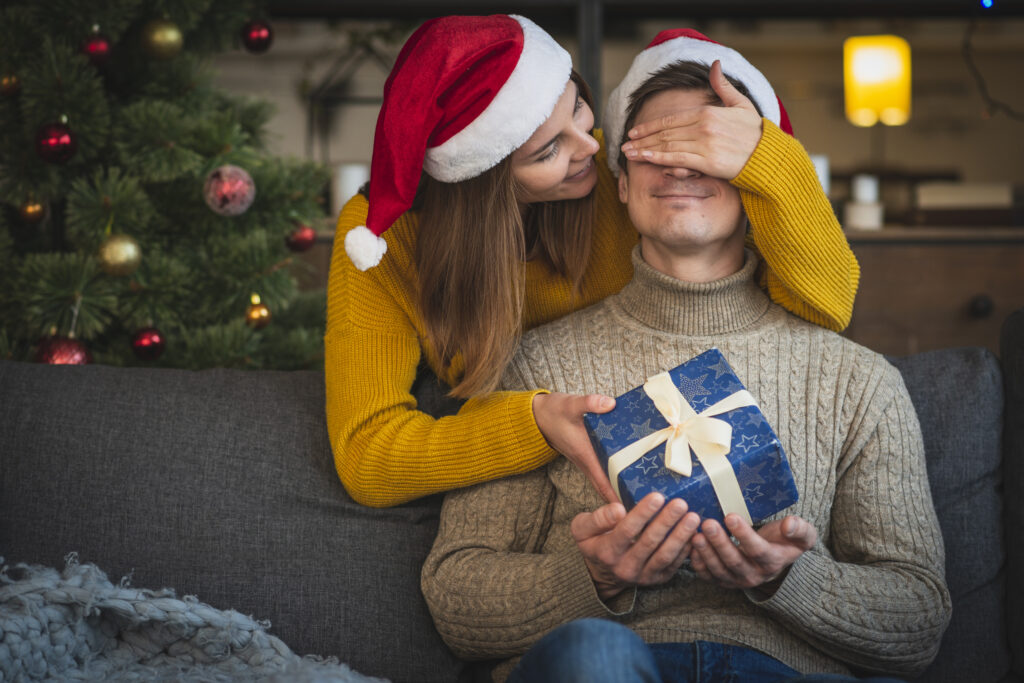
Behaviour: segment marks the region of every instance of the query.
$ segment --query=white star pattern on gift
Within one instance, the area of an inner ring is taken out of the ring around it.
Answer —
[[[758,446],[758,444],[756,436],[744,435],[741,438],[740,443],[736,444],[737,448],[743,449],[745,453]]]
[[[637,468],[641,470],[645,475],[649,474],[651,471],[659,469],[661,466],[657,455],[648,454],[641,459],[637,464]]]
[[[753,466],[746,463],[740,463],[737,473],[738,480],[746,484],[762,484],[766,482],[761,475],[761,470],[768,464],[763,461]]]
[[[764,495],[761,489],[760,485],[754,485],[749,487],[744,490],[744,496],[747,501],[752,502],[756,500]]]
[[[728,374],[733,371],[724,358],[719,358],[719,361],[713,365],[708,365],[707,369],[716,371],[715,378],[716,380],[724,374]]]
[[[650,426],[651,419],[649,417],[645,422],[637,424],[635,423],[631,425],[633,431],[629,438],[634,441],[645,437],[655,431],[657,431]]]
[[[601,420],[600,420],[596,428],[593,430],[598,439],[603,440],[607,440],[611,439],[613,435],[612,433],[614,425],[610,425]]]
[[[747,424],[752,426],[756,429],[760,428],[762,424],[768,423],[763,414],[759,411],[748,411],[746,414]]]
[[[711,392],[706,389],[703,384],[708,375],[704,374],[696,378],[691,378],[684,376],[679,376],[679,388],[686,400],[693,404],[696,397],[703,396],[708,396]]]

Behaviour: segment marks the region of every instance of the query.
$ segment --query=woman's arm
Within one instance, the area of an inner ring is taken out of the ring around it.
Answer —
[[[823,191],[810,158],[798,140],[782,131],[768,120],[764,120],[762,137],[752,156],[732,183],[740,189],[745,210],[752,226],[751,238],[767,266],[762,282],[773,300],[800,317],[831,330],[840,331],[849,324],[859,280],[859,265]]]
[[[338,474],[353,499],[370,506],[396,505],[426,495],[535,469],[556,457],[536,425],[531,407],[537,392],[499,392],[466,402],[457,415],[437,420],[418,410],[411,389],[422,354],[409,287],[413,226],[396,225],[388,231],[389,250],[381,264],[363,273],[355,269],[342,248],[333,252],[328,291],[328,317],[325,341],[325,372],[327,423]],[[359,194],[347,203],[339,218],[337,235],[343,235],[352,227],[365,223],[367,203]]]

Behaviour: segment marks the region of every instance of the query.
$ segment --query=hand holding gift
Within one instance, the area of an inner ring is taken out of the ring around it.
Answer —
[[[729,514],[725,519],[728,534],[715,520],[705,520],[701,532],[694,537],[691,558],[693,571],[701,578],[726,588],[743,589],[756,589],[765,599],[773,594],[787,574],[790,566],[817,541],[817,532],[814,526],[798,516],[791,516],[768,523],[756,531],[736,514]],[[735,542],[729,537],[729,532],[735,538]]]
[[[684,500],[675,499],[666,504],[664,496],[658,493],[650,493],[627,513],[621,503],[606,504],[593,512],[580,513],[571,522],[571,532],[583,556],[600,597],[606,601],[631,586],[648,586],[663,583],[673,576],[690,554],[692,537],[697,532],[700,516],[688,511]]]
[[[608,502],[614,502],[618,500],[605,471],[598,460],[583,424],[583,416],[587,413],[601,414],[610,411],[615,405],[614,399],[600,394],[578,395],[562,393],[541,394],[534,395],[532,407],[538,428],[550,446],[575,464],[590,480],[599,494]]]

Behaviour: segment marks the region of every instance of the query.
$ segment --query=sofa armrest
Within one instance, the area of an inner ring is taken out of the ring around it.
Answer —
[[[1012,658],[1012,671],[1024,681],[1024,542],[1024,432],[1024,307],[1009,316],[1002,329],[1000,351],[1003,370],[1005,402],[1004,440],[1004,524],[1007,554],[1006,566],[1007,576],[1007,626]]]

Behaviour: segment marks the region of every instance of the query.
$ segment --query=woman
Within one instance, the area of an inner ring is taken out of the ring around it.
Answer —
[[[637,240],[608,169],[585,85],[572,71],[570,57],[548,34],[523,17],[499,15],[488,17],[445,17],[424,23],[405,44],[388,79],[374,141],[369,200],[357,194],[344,208],[337,223],[347,249],[334,251],[329,281],[325,363],[328,426],[338,474],[355,501],[379,507],[536,468],[562,453],[582,468],[607,500],[615,499],[606,476],[600,469],[582,425],[582,412],[608,412],[615,404],[608,396],[494,391],[520,332],[591,304],[620,289],[632,276],[630,253]],[[728,178],[741,189],[755,244],[767,265],[762,280],[774,300],[810,321],[840,330],[847,324],[857,283],[857,266],[801,146],[777,127],[788,120],[762,121],[749,101],[721,77],[715,87],[728,107],[709,107],[695,120],[670,121],[664,130],[637,130],[627,153]],[[418,410],[410,391],[421,361],[452,388],[452,396],[468,399],[456,415],[436,420]]]

